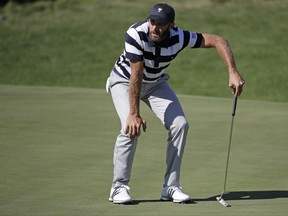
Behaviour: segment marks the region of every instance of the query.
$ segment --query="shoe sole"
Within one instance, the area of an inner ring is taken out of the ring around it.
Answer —
[[[113,203],[116,204],[128,204],[132,203],[132,200],[126,201],[115,201],[114,199]]]
[[[191,200],[191,198],[190,197],[186,199],[182,200],[172,199],[168,197],[161,197],[160,200],[165,201],[173,201],[175,203],[184,203],[192,201]]]
[[[181,200],[173,200],[174,203],[187,203],[191,201],[190,197],[189,199]]]
[[[132,203],[132,199],[126,200],[114,200],[111,198],[109,198],[109,201],[114,203],[115,204],[125,204]]]

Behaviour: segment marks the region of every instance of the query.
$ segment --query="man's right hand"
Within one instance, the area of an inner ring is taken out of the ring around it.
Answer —
[[[146,130],[146,121],[139,115],[132,115],[130,114],[127,119],[125,132],[128,136],[131,139],[135,137],[136,137],[140,136],[141,132],[141,126],[142,126],[144,133]]]

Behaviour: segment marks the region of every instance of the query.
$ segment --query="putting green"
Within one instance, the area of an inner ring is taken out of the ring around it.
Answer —
[[[161,124],[145,106],[141,103],[142,115],[148,123],[147,132],[141,134],[135,158],[130,186],[131,194],[135,201],[132,205],[115,205],[107,201],[112,178],[112,160],[114,140],[119,130],[119,122],[110,98],[103,90],[78,88],[32,87],[0,85],[0,215],[7,216],[44,216],[115,215],[168,215],[247,215],[251,216],[258,215],[287,215],[288,210],[287,159],[288,104],[245,100],[240,97],[235,118],[227,183],[227,193],[224,197],[233,207],[224,209],[214,198],[223,191],[224,176],[231,119],[232,99],[212,98],[181,95],[179,97],[191,126],[183,160],[181,180],[184,191],[190,194],[196,202],[195,204],[177,204],[159,201],[165,166],[166,133]]]

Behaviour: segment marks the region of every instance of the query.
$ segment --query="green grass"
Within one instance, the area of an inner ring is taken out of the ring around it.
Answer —
[[[124,48],[124,36],[128,27],[135,22],[145,19],[155,1],[150,1],[112,0],[102,1],[60,0],[56,1],[42,1],[33,4],[17,5],[11,3],[1,11],[8,17],[0,23],[0,84],[47,86],[64,86],[96,88],[103,88],[106,79],[114,63]],[[287,36],[288,32],[287,19],[288,2],[284,0],[194,0],[171,0],[167,2],[174,6],[176,10],[176,24],[185,29],[222,35],[228,38],[234,51],[239,70],[246,80],[243,98],[249,99],[265,100],[283,102],[288,102],[286,87],[288,80],[286,58],[287,48],[283,45],[287,44]],[[230,92],[227,87],[227,70],[215,50],[185,50],[173,63],[168,71],[172,77],[171,84],[178,93],[186,94],[225,97],[230,97]]]
[[[102,90],[88,88],[34,87],[0,85],[0,216],[65,216],[94,215],[104,216],[123,215],[156,215],[219,215],[282,216],[287,215],[288,208],[287,165],[287,119],[287,103],[264,102],[239,99],[235,119],[227,186],[229,192],[226,196],[232,207],[225,209],[213,198],[223,190],[223,185],[232,107],[232,99],[180,95],[179,97],[190,123],[190,130],[183,162],[181,180],[184,190],[196,200],[197,204],[180,205],[169,202],[158,202],[165,166],[165,145],[167,135],[161,124],[142,103],[142,114],[148,123],[148,131],[141,135],[136,154],[131,181],[132,195],[135,200],[134,205],[115,205],[107,201],[112,179],[112,160],[114,141],[119,130],[119,122],[114,110],[110,96]]]

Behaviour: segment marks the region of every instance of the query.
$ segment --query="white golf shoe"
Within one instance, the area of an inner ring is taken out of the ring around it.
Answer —
[[[109,201],[110,201],[116,204],[122,204],[131,203],[132,201],[132,199],[130,195],[129,196],[130,190],[130,188],[129,187],[125,185],[120,185],[122,186],[116,186],[114,189],[112,186],[110,193]]]
[[[166,187],[162,189],[162,191],[161,198],[159,199],[166,201],[171,200],[175,203],[182,203],[189,202],[191,200],[189,195],[186,194],[182,192],[182,188],[180,187],[172,186],[170,187]]]

